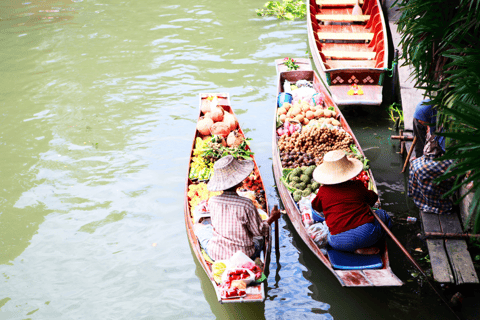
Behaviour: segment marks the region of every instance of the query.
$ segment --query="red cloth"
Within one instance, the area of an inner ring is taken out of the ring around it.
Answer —
[[[327,225],[331,234],[333,235],[344,232],[364,224],[369,223],[374,221],[374,217],[370,213],[370,206],[374,205],[378,198],[376,193],[367,189],[361,181],[350,181],[334,185],[322,185],[312,203],[312,208],[319,212],[323,211]]]

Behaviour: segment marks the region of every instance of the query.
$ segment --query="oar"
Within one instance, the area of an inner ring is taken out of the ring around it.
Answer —
[[[370,208],[371,211],[374,217],[375,217],[382,227],[391,238],[403,252],[412,263],[420,272],[425,278],[430,286],[434,291],[447,306],[450,310],[455,315],[457,319],[460,319],[450,306],[448,302],[446,300],[435,288],[428,278],[428,277],[421,267],[420,267],[414,259],[406,249],[394,235],[381,219],[375,212],[374,210]]]
[[[402,173],[404,172],[411,156],[412,152],[417,141],[417,136],[415,136],[413,140],[412,144],[409,151],[408,152],[407,157],[404,164],[403,168],[401,172]]]

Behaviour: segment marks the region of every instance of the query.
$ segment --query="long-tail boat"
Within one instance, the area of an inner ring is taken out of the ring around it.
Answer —
[[[279,121],[280,114],[284,114],[284,110],[277,105],[273,128],[273,170],[277,188],[286,212],[296,231],[311,251],[336,277],[342,286],[399,286],[403,284],[390,269],[386,240],[380,254],[372,256],[349,253],[344,256],[332,256],[332,252],[319,247],[311,236],[303,220],[299,204],[286,180],[291,169],[291,158],[288,153],[279,149],[281,138],[278,133],[285,127],[285,122]],[[322,128],[338,132],[343,131],[340,137],[347,137],[346,144],[350,144],[349,148],[357,150],[357,156],[366,162],[364,154],[355,136],[344,117],[321,81],[318,75],[314,72],[308,59],[294,59],[299,69],[289,71],[284,60],[276,60],[278,92],[280,97],[290,87],[309,83],[316,93],[322,96],[323,106],[335,112],[334,118],[336,122],[332,120]],[[322,162],[317,158],[311,157],[308,153],[301,153],[304,163],[308,166],[314,165],[314,168]],[[377,192],[376,185],[371,170],[368,168],[365,173],[369,176],[368,188]],[[301,126],[301,132],[310,130],[308,124],[298,122],[304,121],[299,117],[297,123]],[[322,117],[315,117],[308,122],[316,121],[315,125],[323,122]],[[292,134],[289,136],[298,139],[299,135]],[[313,140],[309,142],[303,142],[303,145],[311,144]],[[314,148],[324,148],[317,144]],[[297,108],[294,103],[290,109]],[[328,146],[326,150],[333,150]],[[313,196],[316,189],[312,189]],[[313,118],[310,113],[308,118]],[[327,141],[326,145],[331,145]],[[304,108],[309,109],[308,105]]]
[[[380,105],[382,101],[382,91],[386,70],[388,66],[388,41],[385,21],[380,0],[308,0],[307,5],[307,21],[309,45],[315,66],[323,80],[327,84],[333,99],[337,105]]]
[[[209,192],[206,187],[213,170],[214,159],[209,155],[209,160],[204,162],[209,164],[203,168],[202,172],[198,172],[195,163],[204,161],[200,145],[205,146],[205,141],[224,145],[225,138],[217,135],[201,133],[198,129],[198,122],[206,117],[206,112],[202,112],[202,106],[211,104],[213,99],[218,107],[222,108],[224,115],[228,113],[233,116],[237,124],[237,128],[233,131],[238,141],[242,141],[243,149],[254,162],[254,171],[245,179],[243,185],[236,192],[244,192],[253,202],[257,208],[262,219],[267,219],[269,214],[265,190],[259,169],[242,130],[238,125],[237,119],[231,106],[228,93],[200,93],[199,98],[200,109],[191,150],[188,171],[185,183],[184,214],[186,229],[189,241],[196,258],[204,270],[216,292],[218,301],[222,303],[264,302],[265,298],[265,289],[263,281],[254,281],[246,287],[244,295],[233,298],[227,298],[222,292],[222,277],[214,271],[215,263],[202,248],[195,234],[194,229],[195,222],[194,211],[197,205],[203,200],[208,200],[212,196],[218,194]],[[264,248],[260,255],[260,267],[263,272],[262,276],[263,280],[268,270],[271,248],[270,232],[265,239]],[[222,150],[226,152],[234,151],[234,147]],[[205,174],[205,169],[212,172]]]

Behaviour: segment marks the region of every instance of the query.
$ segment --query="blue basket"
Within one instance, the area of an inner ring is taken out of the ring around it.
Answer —
[[[277,101],[279,109],[281,107],[282,107],[285,102],[289,102],[290,104],[293,100],[293,96],[290,93],[282,92],[280,93],[279,93]]]

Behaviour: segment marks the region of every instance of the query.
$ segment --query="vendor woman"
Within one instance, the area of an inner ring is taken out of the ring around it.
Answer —
[[[371,207],[378,201],[378,196],[374,191],[368,190],[360,180],[351,180],[363,170],[362,162],[354,158],[347,158],[345,151],[335,150],[325,154],[323,163],[316,168],[313,174],[313,179],[321,184],[317,194],[312,203],[313,209],[324,214],[326,223],[329,229],[328,244],[333,248],[341,251],[354,252],[358,254],[377,254],[380,250],[378,244],[385,237],[385,232],[380,224],[371,213]],[[388,214],[383,210],[376,210],[377,216],[390,228],[392,223]]]
[[[279,209],[273,209],[268,219],[263,221],[253,203],[250,199],[238,195],[236,191],[242,184],[243,180],[249,176],[254,167],[253,161],[249,160],[240,161],[229,155],[216,161],[214,165],[214,173],[207,185],[208,191],[224,191],[221,195],[215,196],[209,199],[208,206],[211,217],[211,224],[208,219],[194,225],[196,235],[202,247],[213,260],[223,260],[228,259],[239,250],[253,259],[258,257],[263,247],[262,239],[269,233],[269,225],[280,217]]]

